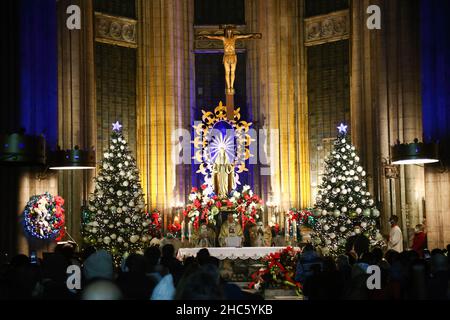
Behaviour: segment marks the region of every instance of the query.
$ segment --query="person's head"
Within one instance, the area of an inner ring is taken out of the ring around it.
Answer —
[[[334,257],[328,256],[323,258],[323,271],[326,272],[332,272],[336,271],[336,264],[333,258]]]
[[[197,257],[197,261],[199,265],[204,265],[208,263],[209,262],[210,254],[208,250],[209,249],[203,248],[199,250],[196,257]]]
[[[389,220],[390,225],[393,226],[397,225],[399,220],[398,217],[399,216],[393,215],[392,215]]]
[[[415,227],[415,233],[419,233],[424,232],[424,225],[422,224],[417,224]]]
[[[123,297],[122,293],[116,284],[110,280],[96,280],[88,285],[83,291],[81,298],[83,300],[121,300]]]
[[[82,261],[84,261],[92,254],[96,252],[96,250],[94,246],[88,246],[84,248],[81,253],[81,257]]]
[[[190,256],[188,257],[184,260],[184,264],[185,268],[189,267],[189,266],[194,264],[196,263],[196,259],[194,257]]]
[[[303,249],[303,251],[304,253],[309,252],[315,251],[314,250],[314,248],[312,244],[310,243],[309,243],[305,245]]]
[[[130,273],[137,274],[145,274],[146,265],[144,256],[134,253],[128,256],[126,260],[126,266],[128,269]]]
[[[175,249],[173,245],[171,244],[167,244],[163,246],[162,251],[162,257],[165,258],[173,258],[175,253]]]
[[[233,213],[228,213],[227,218],[228,222],[231,223],[235,220],[234,219]]]
[[[342,270],[350,267],[349,258],[347,255],[339,255],[336,260],[336,263],[338,270]]]
[[[392,249],[389,249],[385,254],[385,258],[389,265],[393,265],[392,264],[400,259],[400,254],[396,251]]]
[[[178,286],[177,289],[175,298],[178,300],[220,300],[224,299],[224,295],[216,272],[213,271],[214,266],[210,265],[207,269],[201,268],[198,269],[188,276],[186,278],[183,282],[183,286]]]
[[[161,252],[159,248],[155,246],[151,246],[147,248],[144,253],[144,257],[145,257],[149,266],[152,267],[157,265],[161,256]]]
[[[104,250],[99,250],[88,257],[84,263],[84,275],[87,281],[98,279],[103,279],[112,280],[114,276],[114,272],[113,261],[112,257],[109,253]]]
[[[441,249],[437,248],[433,249],[431,252],[431,256],[437,255],[440,254],[438,255],[443,255],[443,251]]]
[[[446,257],[442,254],[438,253],[431,256],[431,272],[435,273],[438,272],[447,272],[448,270],[448,261]]]
[[[380,247],[376,247],[372,249],[373,258],[376,264],[378,264],[383,258],[383,251]]]

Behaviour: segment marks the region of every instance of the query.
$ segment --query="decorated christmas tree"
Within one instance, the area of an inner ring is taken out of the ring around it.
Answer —
[[[380,214],[368,190],[366,180],[366,173],[360,163],[360,159],[356,153],[355,147],[351,145],[350,138],[347,133],[347,126],[342,124],[338,127],[339,133],[333,145],[333,149],[329,157],[325,159],[326,166],[316,200],[316,210],[317,220],[314,226],[313,238],[314,244],[324,249],[332,255],[344,253],[347,239],[352,236],[363,234],[368,237],[372,246],[383,245],[383,241],[376,224],[378,218]]]
[[[135,160],[123,135],[120,125],[117,121],[114,125],[109,148],[105,150],[99,173],[95,180],[95,189],[89,198],[89,204],[83,214],[83,239],[86,245],[92,245],[98,249],[105,249],[113,255],[115,263],[119,264],[123,256],[135,252],[141,252],[151,238],[149,234],[149,228],[152,218],[145,214],[145,204],[139,178],[139,174]]]

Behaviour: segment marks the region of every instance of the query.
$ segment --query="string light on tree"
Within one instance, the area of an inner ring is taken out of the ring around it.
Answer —
[[[348,133],[348,125],[341,124],[337,128],[339,133],[333,144],[333,149],[329,157],[325,161],[325,170],[316,200],[316,211],[320,213],[317,222],[314,226],[313,240],[316,245],[326,248],[331,255],[344,254],[346,241],[349,237],[362,233],[368,237],[372,246],[384,245],[382,238],[376,225],[376,220],[379,216],[379,212],[375,206],[370,194],[367,189],[367,184],[365,180],[366,173],[359,162],[360,160],[356,153],[356,148],[351,145]]]

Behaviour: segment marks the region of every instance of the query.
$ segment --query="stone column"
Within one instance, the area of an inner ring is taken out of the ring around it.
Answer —
[[[185,197],[189,194],[191,181],[190,159],[187,165],[176,164],[175,158],[181,154],[191,153],[190,144],[190,135],[181,139],[187,148],[180,150],[179,140],[179,134],[173,135],[176,129],[185,129],[191,132],[191,109],[195,103],[194,59],[193,48],[193,23],[194,11],[193,0],[157,0],[153,1],[137,0],[138,14],[138,61],[137,96],[137,159],[146,200],[150,208],[157,208],[164,211],[164,222],[166,226],[172,206],[178,201],[186,201]]]
[[[83,149],[96,148],[95,80],[94,75],[94,52],[93,13],[92,0],[60,0],[58,4],[58,118],[59,125],[58,144],[63,149],[70,149],[77,145]],[[64,171],[58,174],[58,186],[59,194],[65,199],[66,223],[70,235],[78,242],[80,238],[80,222],[81,207],[93,188],[93,179],[96,170],[82,171]],[[66,10],[69,5],[78,5],[81,9],[81,30],[69,30],[66,26],[67,15]]]
[[[416,138],[422,139],[420,84],[420,54],[418,18],[419,8],[419,1],[390,1],[384,0],[372,1],[365,0],[361,1],[352,1],[352,43],[351,56],[352,60],[351,81],[352,140],[361,153],[363,162],[368,172],[370,189],[381,205],[382,213],[382,230],[386,234],[389,230],[387,223],[389,215],[395,214],[400,217],[404,233],[408,223],[411,227],[422,221],[423,212],[422,203],[424,196],[424,167],[412,166],[403,166],[400,171],[400,179],[396,181],[386,180],[384,176],[383,163],[391,158],[391,147],[398,138],[402,142],[411,142]],[[367,6],[380,5],[382,17],[381,30],[368,30],[366,26]]]
[[[247,43],[248,54],[247,77],[248,75],[247,95],[249,103],[258,122],[268,130],[268,143],[267,150],[270,160],[270,176],[261,175],[261,171],[255,173],[255,185],[262,184],[261,194],[267,201],[270,193],[279,202],[282,211],[287,211],[291,206],[302,207],[310,204],[309,171],[309,162],[307,132],[307,124],[305,66],[303,40],[303,1],[275,0],[260,1],[256,0],[246,0],[246,17],[247,27],[249,31],[262,33],[262,40]]]

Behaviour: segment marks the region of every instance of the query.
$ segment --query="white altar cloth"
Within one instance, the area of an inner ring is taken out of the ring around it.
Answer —
[[[222,260],[228,259],[233,260],[240,259],[244,260],[248,259],[252,259],[256,260],[264,257],[271,253],[282,251],[286,247],[243,247],[239,248],[231,247],[210,247],[212,248],[207,248],[210,253],[210,255]],[[177,259],[182,260],[191,256],[195,257],[198,251],[203,248],[180,248],[178,252]],[[299,248],[294,248],[297,250]]]

